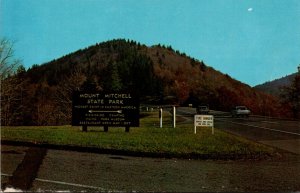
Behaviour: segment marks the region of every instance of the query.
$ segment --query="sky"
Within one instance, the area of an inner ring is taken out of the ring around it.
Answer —
[[[15,57],[21,59],[26,69],[35,64],[42,64],[65,55],[98,43],[121,38],[133,40],[149,46],[160,44],[169,46],[199,60],[203,60],[205,64],[240,81],[253,86],[297,72],[297,67],[300,63],[300,0],[0,0],[0,37],[14,41]]]

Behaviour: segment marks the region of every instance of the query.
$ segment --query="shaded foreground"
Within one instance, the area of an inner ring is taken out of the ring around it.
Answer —
[[[299,156],[287,153],[282,159],[272,160],[262,160],[258,161],[248,160],[224,161],[176,159],[147,158],[137,157],[119,156],[107,154],[82,153],[73,151],[53,150],[48,150],[41,163],[37,172],[31,175],[37,176],[32,181],[27,190],[34,191],[56,191],[60,190],[79,191],[149,191],[190,192],[295,192],[300,190],[300,160]],[[14,178],[17,171],[27,173],[18,169],[20,165],[23,165],[28,153],[32,154],[32,148],[28,147],[12,146],[3,145],[2,148],[2,160],[1,169],[2,175],[2,183],[7,183],[10,178]]]

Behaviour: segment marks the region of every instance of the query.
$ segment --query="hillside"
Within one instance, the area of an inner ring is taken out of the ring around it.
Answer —
[[[278,99],[269,95],[256,90],[210,67],[203,62],[187,56],[183,53],[168,46],[157,45],[149,47],[133,41],[118,39],[97,44],[75,52],[41,65],[36,65],[24,72],[20,72],[15,76],[7,79],[2,89],[8,86],[14,90],[14,97],[19,99],[4,107],[4,115],[1,120],[3,125],[45,125],[70,124],[72,97],[72,92],[76,90],[90,89],[107,92],[126,91],[134,92],[140,96],[141,103],[186,105],[191,103],[195,105],[202,104],[208,104],[212,109],[228,111],[235,105],[247,105],[255,114],[279,116],[288,114],[281,106]]]
[[[296,73],[290,75],[288,75],[284,77],[271,81],[258,85],[254,87],[256,90],[264,92],[270,94],[274,96],[280,96],[281,92],[281,89],[286,86],[290,86],[292,82],[296,75]]]

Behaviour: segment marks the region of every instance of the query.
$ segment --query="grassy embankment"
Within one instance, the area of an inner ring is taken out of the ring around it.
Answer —
[[[61,145],[69,147],[73,146],[95,148],[100,150],[112,150],[126,153],[141,153],[141,155],[156,155],[171,157],[200,158],[232,159],[237,158],[258,158],[267,155],[273,154],[274,150],[270,148],[236,136],[231,135],[215,128],[215,133],[213,136],[210,128],[197,128],[197,134],[193,134],[193,123],[183,124],[178,124],[176,128],[171,128],[171,116],[167,113],[164,114],[164,119],[163,128],[159,128],[158,112],[150,113],[146,112],[140,120],[140,128],[130,128],[130,133],[125,133],[125,128],[109,128],[109,132],[103,132],[103,128],[88,127],[88,132],[82,132],[81,127],[63,126],[37,126],[1,127],[1,140],[6,140],[22,142],[30,142],[38,144],[46,144]]]

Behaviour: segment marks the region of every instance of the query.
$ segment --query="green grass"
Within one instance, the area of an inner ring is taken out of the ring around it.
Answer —
[[[88,132],[82,132],[81,127],[63,126],[34,126],[4,127],[1,128],[1,136],[2,140],[7,140],[48,144],[88,147],[92,147],[104,149],[109,149],[134,152],[153,153],[177,155],[212,155],[216,156],[229,155],[262,155],[275,153],[273,149],[236,136],[231,135],[215,128],[214,136],[211,132],[211,128],[197,128],[197,134],[193,134],[193,124],[178,124],[176,128],[171,128],[171,117],[164,113],[164,118],[163,128],[159,128],[159,122],[157,113],[146,113],[144,117],[140,121],[140,127],[136,128],[130,128],[130,133],[125,133],[125,128],[109,128],[109,132],[103,132],[103,127],[88,127]]]

